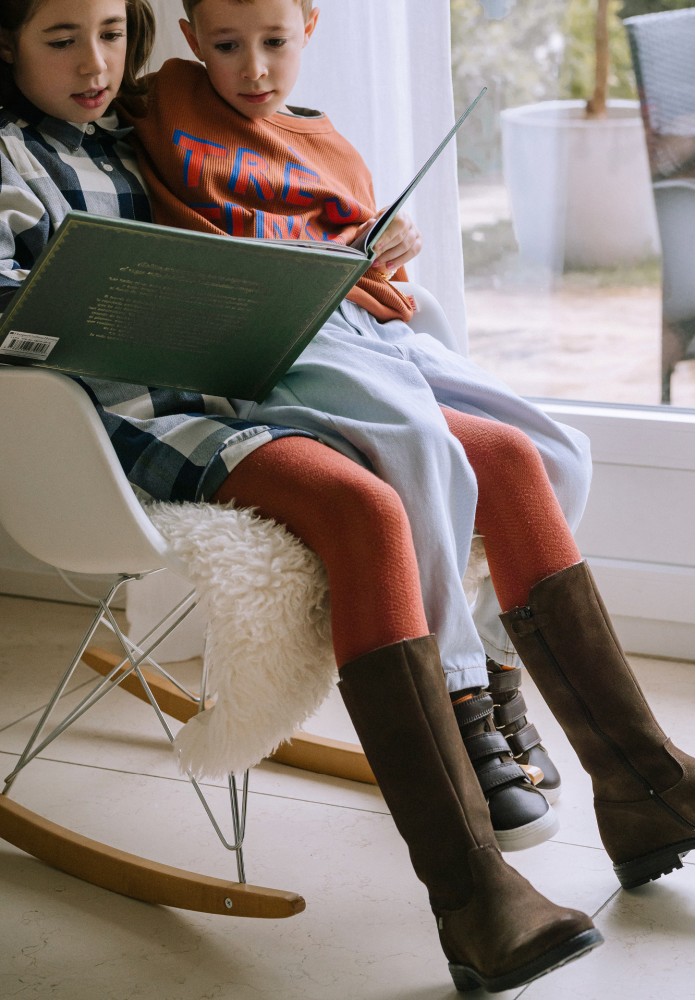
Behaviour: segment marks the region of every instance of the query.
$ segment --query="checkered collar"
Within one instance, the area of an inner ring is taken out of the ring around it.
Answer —
[[[10,108],[2,109],[6,115],[23,120],[43,134],[60,142],[70,149],[79,149],[87,137],[97,134],[101,141],[115,142],[132,133],[132,128],[119,126],[116,112],[111,112],[92,123],[71,123],[47,115],[19,93]]]

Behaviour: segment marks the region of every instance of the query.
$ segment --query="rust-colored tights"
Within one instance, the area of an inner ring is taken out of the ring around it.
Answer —
[[[257,449],[239,463],[212,499],[219,502],[233,500],[241,507],[255,507],[261,515],[283,524],[322,558],[327,571],[331,596],[333,640],[338,666],[384,645],[429,633],[423,607],[417,566],[408,519],[396,491],[370,472],[317,440],[297,436],[277,439]],[[532,585],[582,559],[550,484],[541,459],[531,440],[515,427],[444,409],[450,430],[463,446],[478,480],[477,531],[483,535],[492,581],[503,611],[525,603]]]

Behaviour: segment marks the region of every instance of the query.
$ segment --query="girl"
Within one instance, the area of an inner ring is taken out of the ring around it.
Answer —
[[[397,492],[369,469],[359,449],[351,458],[304,433],[277,426],[240,423],[228,401],[84,380],[134,487],[167,499],[238,499],[287,524],[323,557],[329,571],[341,692],[398,827],[408,845],[416,874],[426,885],[455,984],[462,990],[481,985],[492,991],[517,987],[595,947],[602,939],[587,916],[550,903],[503,861],[497,847],[488,809],[464,746],[444,680],[437,640],[430,634],[420,591],[409,517]],[[467,491],[480,487],[477,515],[510,633],[593,778],[603,838],[625,884],[637,884],[672,868],[692,842],[686,811],[690,798],[687,757],[666,744],[635,685],[561,514],[537,449],[518,430],[503,428],[504,453],[517,463],[521,455],[532,465],[503,525],[513,549],[498,554],[483,500],[516,484],[501,485],[499,455],[489,461],[491,420],[447,410],[442,423],[432,417],[440,451],[448,456],[453,485]],[[6,70],[0,119],[0,235],[6,288],[16,286],[68,207],[147,219],[147,204],[135,164],[109,106],[121,86],[131,94],[151,40],[154,19],[145,0],[4,0],[0,14],[0,57]],[[470,730],[489,714],[483,696],[465,689],[455,710]],[[524,569],[527,552],[516,528],[524,518],[524,535],[540,545],[532,570]],[[463,689],[486,683],[484,674],[454,674]],[[193,418],[199,431],[195,451],[185,434]],[[554,532],[536,507],[552,510]],[[489,747],[491,734],[483,730],[475,745]],[[475,671],[484,665],[462,647]]]
[[[333,600],[333,633],[339,666],[364,653],[433,631],[438,635],[450,688],[455,694],[460,729],[468,747],[476,747],[475,766],[488,800],[497,840],[503,849],[521,849],[548,839],[558,828],[555,814],[511,754],[504,737],[495,731],[492,700],[487,694],[470,700],[488,684],[483,650],[474,630],[460,583],[462,573],[447,559],[447,572],[437,575],[425,560],[445,548],[437,542],[422,553],[427,602],[424,608],[413,555],[409,518],[391,489],[357,466],[368,462],[344,437],[332,441],[324,431],[316,436],[348,452],[349,461],[340,461],[334,451],[273,420],[241,420],[228,399],[126,386],[84,379],[82,383],[95,404],[134,487],[144,496],[168,500],[222,500],[238,489],[240,498],[254,492],[259,509],[289,527],[322,557],[328,569]],[[125,46],[128,54],[121,97],[132,97],[142,89],[134,74],[144,50],[144,6],[127,5],[127,22],[105,22],[99,48],[93,51],[63,28],[72,21],[62,20],[46,5],[12,2],[2,9],[5,39],[2,51],[5,153],[2,198],[7,209],[0,220],[0,295],[11,295],[68,208],[148,219],[149,210],[133,158],[115,117],[103,117],[117,93],[111,64]],[[386,236],[384,252],[400,263],[417,253],[419,239],[408,220],[399,220]],[[542,771],[548,784],[553,766],[528,725],[521,735],[513,734],[515,754],[543,755]],[[507,728],[519,730],[525,723],[523,703],[514,714],[519,719]],[[475,485],[468,481],[457,488],[474,496]],[[471,535],[472,526],[463,521],[456,530]],[[125,26],[136,43],[126,46]],[[584,488],[565,493],[585,497]],[[264,469],[268,477],[263,486],[258,479]],[[460,448],[447,433],[448,446]],[[485,745],[477,738],[488,730]],[[535,575],[547,575],[548,564]]]

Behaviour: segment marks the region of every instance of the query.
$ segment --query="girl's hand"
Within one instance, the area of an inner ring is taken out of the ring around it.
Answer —
[[[422,247],[422,238],[412,219],[405,213],[398,213],[380,237],[375,247],[376,255],[372,266],[382,271],[390,278],[399,267],[404,266],[408,261],[416,257]],[[358,237],[365,229],[369,229],[386,209],[382,209],[374,219],[365,224],[359,231]]]

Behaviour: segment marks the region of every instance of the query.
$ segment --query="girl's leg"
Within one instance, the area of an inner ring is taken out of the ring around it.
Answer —
[[[385,647],[344,665],[338,686],[396,825],[407,845],[415,872],[427,888],[442,944],[456,987],[463,992],[482,986],[491,993],[517,987],[598,945],[602,938],[584,914],[552,905],[502,860],[495,843],[485,800],[464,749],[448,697],[435,638],[430,636]]]
[[[471,415],[486,417],[520,429],[531,439],[542,459],[545,469],[566,521],[572,532],[577,531],[589,493],[592,469],[588,440],[582,433],[551,418],[536,405],[521,398],[499,379],[467,358],[446,348],[427,334],[413,335],[405,324],[375,324],[382,336],[398,337],[399,345],[408,359],[418,368],[441,404]],[[515,660],[514,649],[499,619],[500,610],[489,578],[482,583],[473,613],[474,624],[487,654],[495,659],[510,662]],[[402,335],[394,334],[394,328],[401,326]]]
[[[405,640],[426,636],[429,630],[421,598],[418,568],[406,512],[396,492],[372,473],[314,439],[286,436],[257,449],[234,469],[213,499],[220,502],[234,499],[239,506],[253,507],[262,515],[280,522],[318,554],[326,568],[330,586],[334,648],[339,668],[360,658],[378,665],[381,661],[377,653]],[[481,755],[477,760],[478,777],[488,796],[491,816],[498,842],[505,850],[522,849],[547,839],[557,831],[557,820],[540,794],[534,790],[510,755],[504,739],[493,731],[485,747],[476,739]],[[485,722],[477,703],[475,719],[463,726],[463,736],[479,736]]]
[[[581,556],[551,485],[540,455],[530,438],[516,427],[444,408],[443,412],[452,433],[461,443],[474,470],[478,486],[476,526],[483,539],[493,584],[503,611],[525,604],[532,586],[554,573],[581,561]]]
[[[476,475],[479,489],[476,517],[477,529],[483,536],[493,585],[500,607],[505,610],[525,603],[532,586],[551,574],[580,561],[581,557],[551,485],[540,455],[530,438],[517,428],[500,422],[445,409],[444,414],[451,431],[463,446]],[[544,776],[537,788],[553,803],[561,792],[561,777],[534,724],[528,720],[526,703],[521,692],[522,672],[518,666],[509,665],[509,656],[488,658],[489,691],[494,701],[494,721],[519,764],[539,768]]]
[[[218,502],[233,500],[241,507],[254,507],[263,516],[283,524],[321,558],[327,570],[331,597],[333,643],[338,666],[385,645],[428,634],[409,522],[395,490],[364,468],[319,441],[299,436],[276,439],[253,452],[236,467],[212,499]]]
[[[479,484],[477,523],[484,539],[494,585],[505,614],[501,616],[511,639],[592,778],[600,833],[622,884],[630,889],[681,866],[681,857],[694,846],[693,760],[672,745],[651,713],[617,639],[588,567],[582,561],[533,445],[518,429],[449,411],[445,414],[452,431],[465,447]]]
[[[497,849],[487,805],[454,723],[436,642],[427,632],[409,526],[402,505],[393,490],[365,469],[313,439],[287,437],[263,445],[238,465],[212,499],[219,502],[234,500],[284,524],[323,558],[329,578],[341,693],[396,824],[408,846],[416,873],[427,887],[443,947],[456,985],[468,989],[481,985],[492,989],[515,988],[598,945],[602,938],[584,914],[552,905],[503,861]]]
[[[465,455],[451,434],[429,386],[396,346],[385,344],[359,327],[364,312],[345,303],[262,403],[233,401],[242,418],[303,429],[369,469],[396,491],[407,514],[419,568],[422,600],[430,630],[437,636],[449,690],[487,684],[484,650],[475,630],[462,585],[471,546],[476,500],[476,481]]]

